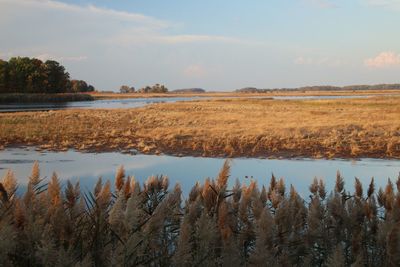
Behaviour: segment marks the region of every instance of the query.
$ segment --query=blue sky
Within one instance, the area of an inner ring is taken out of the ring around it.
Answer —
[[[200,1],[180,0],[97,0],[54,1],[50,0],[0,0],[0,58],[7,59],[12,56],[25,56],[56,59],[66,66],[72,77],[86,80],[100,90],[118,90],[120,85],[127,84],[138,88],[148,84],[162,83],[171,89],[194,87],[200,87],[210,90],[230,90],[247,86],[263,88],[290,87],[327,84],[336,85],[390,83],[400,82],[400,0],[251,0],[204,0]]]

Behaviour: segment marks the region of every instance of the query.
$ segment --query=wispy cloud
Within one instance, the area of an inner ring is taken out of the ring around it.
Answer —
[[[164,28],[170,26],[170,23],[148,16],[141,14],[115,10],[111,9],[97,7],[93,5],[82,6],[78,5],[61,2],[57,1],[47,0],[0,0],[0,3],[16,5],[34,8],[39,9],[46,9],[57,10],[67,12],[79,13],[89,15],[94,15],[101,16],[105,19],[113,19],[123,21],[127,21],[145,24],[148,26],[152,26],[158,28]]]
[[[50,12],[57,12],[66,19],[64,27],[69,24],[71,29],[76,25],[76,30],[86,33],[85,39],[89,39],[95,35],[101,37],[97,41],[115,44],[128,45],[153,43],[158,44],[170,44],[216,42],[244,44],[252,43],[251,41],[243,40],[237,38],[225,36],[211,35],[186,34],[184,35],[167,33],[174,28],[176,24],[168,21],[161,20],[141,14],[115,10],[106,8],[102,8],[92,5],[83,6],[50,0],[0,0],[0,15],[6,15],[7,11],[1,12],[2,6],[7,7],[22,8],[31,10],[31,14],[43,12],[47,15]],[[45,29],[46,27],[53,28],[52,25],[40,25]],[[56,38],[51,36],[53,41]]]
[[[180,88],[185,81],[193,82],[194,78],[206,75],[208,79],[217,79],[212,68],[222,60],[218,60],[218,55],[230,61],[233,51],[243,51],[250,53],[249,45],[261,50],[263,43],[221,34],[191,32],[189,27],[173,18],[167,19],[161,19],[143,14],[90,5],[71,4],[66,1],[56,0],[0,0],[0,31],[3,36],[8,36],[0,41],[0,57],[21,56],[38,57],[44,60],[51,59],[59,61],[65,65],[73,76],[87,80],[99,88],[96,82],[104,87],[116,88],[120,81],[132,79],[141,84],[146,84],[159,82],[180,84]],[[207,69],[202,65],[190,65],[194,62],[201,62],[207,65]]]
[[[383,68],[387,67],[400,66],[400,55],[390,51],[386,51],[388,52],[382,52],[378,55],[372,58],[369,58],[364,61],[364,65],[371,68]]]
[[[204,43],[209,42],[220,43],[243,44],[256,44],[254,42],[243,40],[236,38],[223,36],[213,35],[197,35],[193,34],[189,35],[167,35],[162,33],[150,31],[137,31],[131,32],[123,33],[117,36],[114,36],[107,41],[114,44],[124,45],[145,44],[169,44],[171,45],[176,44],[199,43]]]

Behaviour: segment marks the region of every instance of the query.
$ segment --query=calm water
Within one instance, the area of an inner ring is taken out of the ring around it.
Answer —
[[[69,179],[75,181],[79,179],[83,189],[91,190],[99,176],[112,180],[119,165],[124,165],[127,175],[133,175],[141,182],[145,181],[148,176],[162,174],[167,175],[170,179],[170,184],[180,183],[186,195],[197,180],[202,182],[206,177],[216,177],[225,159],[163,156],[143,155],[132,155],[117,153],[82,153],[73,151],[63,152],[38,152],[32,149],[15,148],[0,151],[0,177],[2,177],[8,168],[14,171],[22,188],[27,182],[33,162],[38,159],[41,170],[41,175],[50,178],[52,173],[56,171],[62,181]],[[354,177],[358,177],[365,187],[369,184],[371,177],[375,177],[376,187],[384,186],[389,178],[396,180],[400,171],[400,160],[363,159],[358,161],[344,160],[317,160],[303,159],[289,160],[251,159],[241,158],[232,160],[232,164],[230,184],[232,185],[237,177],[241,182],[248,183],[252,179],[257,180],[258,184],[268,184],[272,173],[277,177],[284,177],[287,186],[293,184],[303,197],[309,196],[308,187],[315,176],[324,179],[329,190],[333,188],[338,169],[345,178],[347,190],[353,191]]]
[[[32,111],[55,110],[76,108],[91,109],[109,108],[113,109],[142,107],[149,104],[155,103],[166,102],[187,101],[199,99],[205,99],[209,97],[196,96],[198,97],[170,97],[148,98],[139,98],[117,99],[72,102],[62,103],[43,103],[33,104],[29,103],[25,104],[0,104],[0,112]],[[351,96],[276,96],[270,98],[281,100],[306,100],[329,99],[335,99],[360,98],[371,97],[366,95],[357,96],[356,94]],[[243,97],[254,98],[264,98],[269,96],[259,96],[253,97],[244,95]]]
[[[104,109],[131,108],[142,107],[149,104],[156,103],[167,102],[186,101],[195,100],[201,97],[160,97],[158,98],[139,98],[117,99],[100,100],[90,101],[83,101],[60,103],[43,103],[33,104],[29,103],[25,104],[0,104],[0,112],[30,111],[52,110],[69,109],[76,108],[93,109],[106,108]]]

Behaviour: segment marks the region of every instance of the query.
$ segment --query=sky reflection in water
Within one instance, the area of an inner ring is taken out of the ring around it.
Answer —
[[[80,180],[81,188],[85,190],[91,190],[100,175],[105,180],[109,179],[113,181],[116,170],[120,165],[124,165],[127,175],[132,175],[142,183],[151,175],[168,175],[171,187],[177,182],[181,184],[184,194],[188,193],[196,181],[203,182],[206,177],[216,177],[225,159],[217,158],[175,157],[169,156],[143,155],[132,155],[117,153],[82,153],[74,151],[60,152],[38,152],[33,149],[11,148],[0,152],[0,178],[4,175],[7,169],[13,170],[17,177],[21,188],[26,184],[34,161],[39,161],[42,176],[46,176],[48,180],[55,171],[64,183],[68,178],[72,181]],[[243,183],[248,184],[251,179],[255,179],[259,185],[268,185],[273,172],[277,178],[283,177],[288,188],[291,183],[304,198],[309,195],[308,188],[314,177],[322,178],[325,182],[328,190],[333,189],[337,170],[339,170],[345,179],[347,190],[353,191],[354,177],[358,177],[366,188],[369,184],[371,177],[375,177],[375,183],[377,187],[386,185],[388,178],[397,179],[400,169],[400,160],[363,159],[358,161],[344,160],[320,160],[302,159],[282,160],[237,158],[232,160],[231,177],[229,182],[231,187],[237,178]]]

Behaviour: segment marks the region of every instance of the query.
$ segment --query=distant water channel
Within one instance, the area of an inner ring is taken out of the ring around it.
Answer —
[[[56,110],[80,108],[81,109],[109,109],[132,108],[142,107],[149,104],[156,103],[168,102],[187,101],[198,99],[200,97],[160,97],[156,98],[138,98],[116,99],[109,99],[89,101],[83,101],[60,103],[39,103],[31,104],[33,103],[21,104],[0,104],[0,112],[34,111]]]
[[[180,183],[186,196],[193,185],[198,181],[203,182],[206,177],[216,177],[225,159],[216,158],[181,157],[148,155],[133,155],[117,153],[82,153],[74,151],[60,152],[39,152],[31,148],[9,148],[0,152],[0,178],[4,175],[8,169],[13,170],[20,184],[20,190],[25,187],[33,164],[35,160],[39,161],[42,176],[48,180],[55,171],[64,184],[67,179],[74,181],[80,180],[82,190],[92,190],[96,181],[100,176],[113,182],[116,170],[120,165],[124,165],[127,175],[134,176],[142,184],[150,175],[165,175],[169,177],[171,187],[176,183]],[[314,177],[321,178],[325,181],[328,191],[334,188],[336,173],[339,170],[345,179],[347,190],[353,191],[354,177],[359,177],[366,191],[371,177],[375,177],[375,187],[385,186],[389,177],[395,182],[400,172],[400,160],[363,159],[355,161],[350,160],[298,159],[266,159],[238,158],[231,161],[231,173],[230,186],[232,186],[237,178],[243,183],[248,184],[252,178],[260,185],[268,185],[273,172],[277,178],[283,177],[289,191],[290,184],[294,185],[296,189],[303,197],[308,198],[308,188]]]
[[[196,96],[194,97],[168,97],[146,98],[111,99],[88,101],[83,101],[60,103],[39,103],[31,104],[33,103],[21,104],[0,104],[0,112],[36,111],[71,109],[77,108],[82,109],[110,109],[133,108],[142,107],[154,103],[185,101],[189,101],[199,99],[208,99],[212,97],[206,97]],[[275,96],[270,98],[281,100],[306,100],[329,99],[336,99],[361,98],[370,97],[367,95],[353,95],[349,96]],[[243,97],[252,98],[269,98],[269,96],[260,96],[252,97],[244,94]],[[231,98],[229,97],[220,97],[223,98]]]

